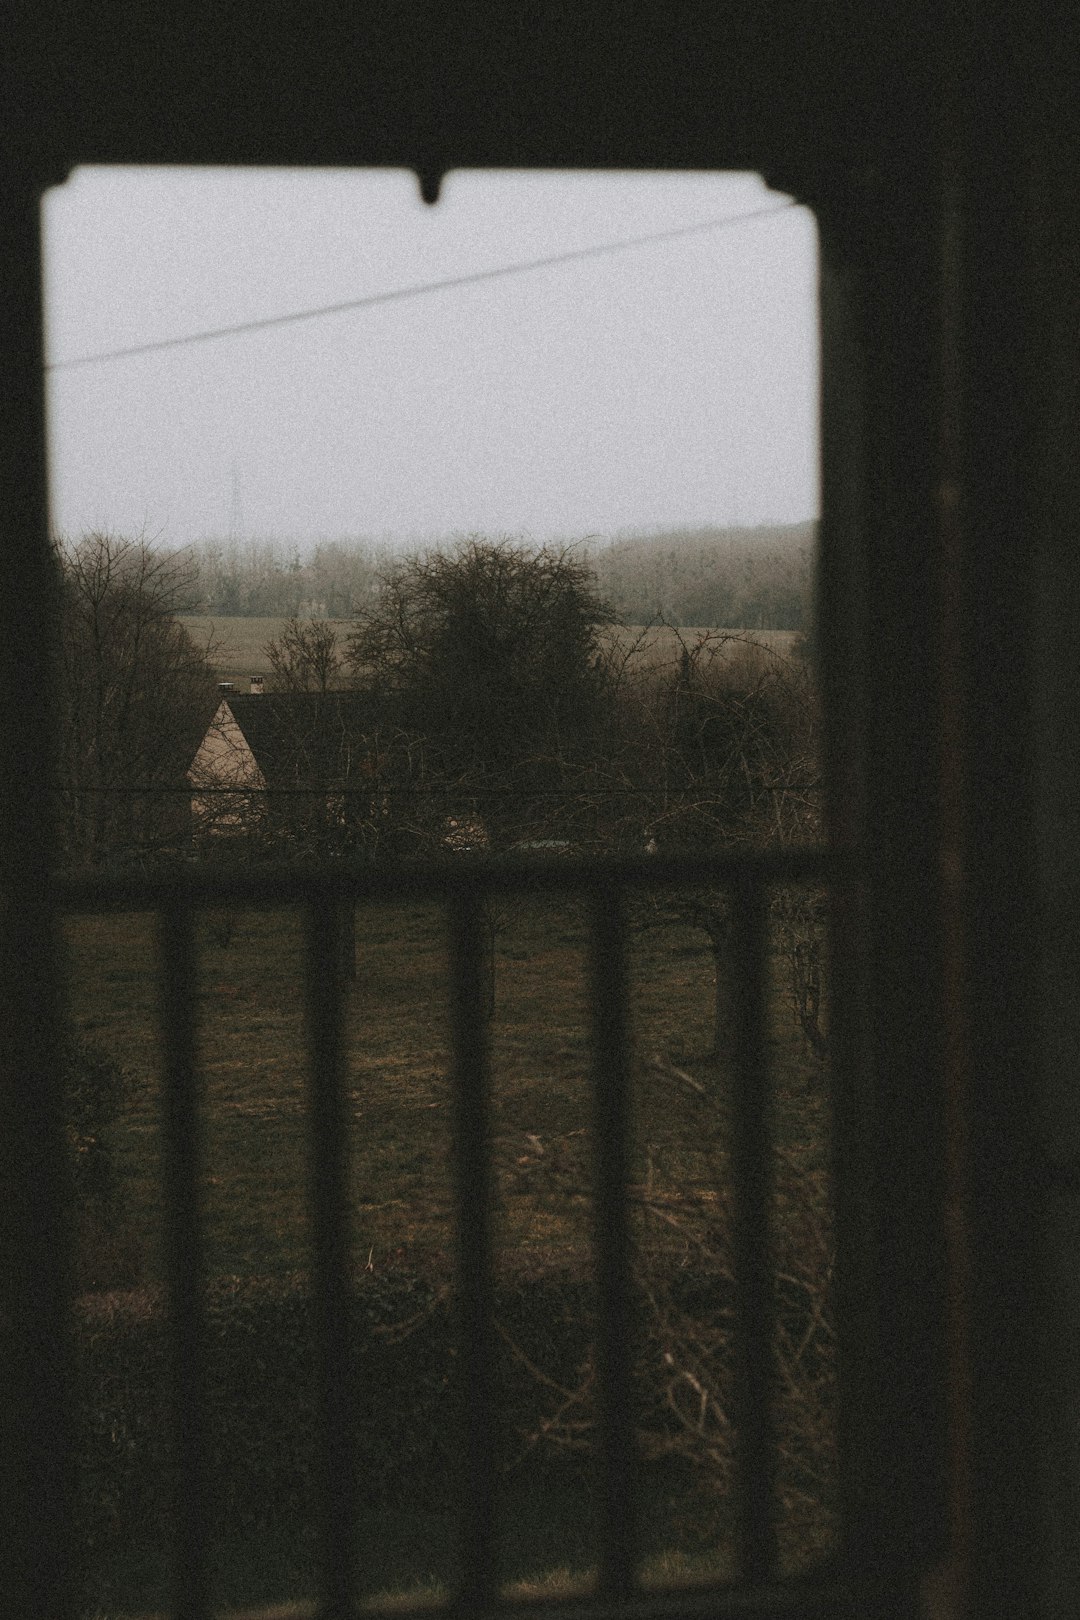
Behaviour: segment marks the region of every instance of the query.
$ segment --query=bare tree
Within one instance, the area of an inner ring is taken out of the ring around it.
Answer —
[[[722,1498],[737,1486],[737,1338],[736,1223],[728,1125],[701,1081],[659,1058],[639,1059],[634,1080],[639,1092],[670,1093],[672,1108],[693,1119],[701,1167],[691,1173],[683,1148],[662,1139],[646,1140],[627,1192],[634,1237],[634,1285],[638,1309],[634,1376],[636,1442],[646,1460],[677,1459]],[[773,1343],[778,1502],[786,1534],[814,1539],[831,1533],[836,1476],[835,1341],[832,1307],[834,1244],[828,1173],[811,1144],[772,1148],[776,1219],[771,1264],[776,1316]],[[581,1453],[595,1444],[596,1345],[578,1295],[567,1288],[562,1309],[582,1348],[576,1366],[554,1372],[543,1352],[530,1354],[507,1324],[498,1327],[512,1357],[536,1382],[543,1396],[543,1415],[528,1439],[529,1447]],[[508,1175],[517,1187],[552,1203],[580,1199],[589,1183],[587,1132],[572,1131],[559,1137],[527,1135]]]
[[[175,616],[188,605],[192,574],[182,558],[154,551],[146,542],[95,532],[74,543],[61,540],[55,548],[63,602],[58,653],[61,706],[61,749],[58,775],[67,858],[80,863],[94,862],[121,849],[155,851],[174,845],[188,827],[183,775],[213,708],[213,684],[207,653],[198,648]]]
[[[447,814],[479,814],[495,849],[546,836],[551,813],[582,764],[592,758],[606,717],[606,675],[598,630],[615,616],[595,590],[589,569],[566,549],[533,549],[472,538],[454,549],[409,559],[384,572],[374,604],[358,617],[348,654],[358,686],[377,692],[400,731],[423,741],[427,785],[444,791]]]
[[[820,835],[817,702],[806,663],[776,653],[747,636],[716,632],[683,639],[675,664],[648,666],[636,674],[628,664],[619,685],[621,742],[609,755],[612,790],[609,810],[611,841],[624,847],[672,852],[733,851],[813,843]],[[734,1037],[733,944],[729,897],[721,886],[698,884],[676,895],[668,893],[638,908],[641,927],[693,926],[706,934],[715,972],[714,1051],[729,1050]],[[786,890],[774,898],[773,910],[789,971],[793,1011],[812,1049],[823,1056],[822,925],[825,901]]]
[[[328,621],[312,619],[305,621],[293,616],[285,623],[278,637],[268,642],[263,649],[270,662],[274,689],[283,692],[327,692],[341,687],[345,663],[345,652],[337,633]]]

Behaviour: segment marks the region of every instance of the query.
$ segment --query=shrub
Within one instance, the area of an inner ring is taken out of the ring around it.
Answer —
[[[245,1532],[259,1529],[286,1516],[298,1524],[311,1523],[316,1418],[315,1343],[310,1288],[305,1276],[278,1278],[217,1277],[206,1291],[207,1458],[213,1519]],[[165,1531],[171,1507],[170,1480],[168,1312],[163,1290],[146,1288],[84,1297],[74,1322],[78,1378],[78,1437],[82,1540],[91,1557],[139,1532]],[[454,1364],[447,1301],[434,1285],[403,1273],[362,1275],[351,1297],[354,1351],[351,1378],[361,1440],[360,1491],[364,1502],[388,1502],[408,1496],[416,1481],[442,1476],[452,1427],[447,1404]]]
[[[271,1537],[282,1525],[299,1545],[314,1526],[317,1423],[314,1326],[309,1279],[301,1274],[278,1278],[218,1277],[205,1292],[209,1520],[235,1538]],[[350,1381],[357,1424],[360,1509],[443,1513],[467,1484],[461,1477],[460,1357],[452,1292],[446,1285],[403,1270],[358,1274],[350,1298],[352,1321]],[[171,1509],[167,1306],[162,1290],[141,1289],[80,1300],[75,1326],[79,1386],[78,1429],[81,1539],[88,1567],[106,1568],[134,1538],[167,1544]],[[635,1283],[635,1312],[640,1328],[634,1387],[635,1427],[646,1464],[676,1472],[694,1494],[701,1523],[723,1521],[733,1481],[730,1348],[734,1298],[723,1216],[712,1213],[702,1228],[696,1264],[678,1268],[655,1253]],[[589,1489],[595,1433],[595,1291],[587,1278],[550,1271],[499,1280],[496,1297],[501,1477],[541,1489]],[[827,1523],[831,1478],[831,1340],[818,1268],[827,1264],[824,1250],[811,1267],[779,1277],[780,1489],[786,1519]],[[816,1217],[804,1211],[805,1191],[784,1175],[782,1225],[806,1249],[791,1223],[796,1213],[810,1220],[816,1242],[824,1240]]]

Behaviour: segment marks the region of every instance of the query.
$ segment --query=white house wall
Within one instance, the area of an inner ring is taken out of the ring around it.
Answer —
[[[192,812],[195,834],[223,835],[248,830],[263,814],[264,806],[260,796],[266,789],[265,778],[227,700],[222,700],[186,775],[193,788]]]

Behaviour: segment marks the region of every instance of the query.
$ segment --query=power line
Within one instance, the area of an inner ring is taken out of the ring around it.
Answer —
[[[736,226],[799,206],[793,199],[772,206],[632,238],[583,248],[532,260],[368,295],[297,312],[288,313],[47,363],[44,370],[55,371],[111,362],[170,349],[232,337],[267,329],[319,319],[347,312],[521,274],[552,266],[624,251],[660,242]]]

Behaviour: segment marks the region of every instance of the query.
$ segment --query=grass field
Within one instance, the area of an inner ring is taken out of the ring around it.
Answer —
[[[207,1234],[210,1271],[243,1274],[292,1271],[308,1263],[303,1196],[305,1083],[303,961],[299,919],[289,911],[209,912],[201,921],[198,989],[201,1077],[205,1089]],[[348,1086],[357,1256],[444,1255],[450,1242],[450,1102],[446,951],[437,907],[404,905],[361,908],[358,918],[357,977],[348,1000]],[[586,1243],[590,1116],[585,927],[575,904],[508,904],[495,941],[496,1009],[491,1023],[493,1130],[501,1251],[508,1257],[568,1256]],[[636,934],[631,958],[635,1039],[636,1172],[703,1195],[725,1173],[728,1061],[712,1051],[713,965],[704,933],[672,925],[646,927]],[[72,918],[67,927],[72,1007],[78,1026],[122,1065],[128,1076],[124,1111],[113,1133],[127,1216],[146,1278],[156,1276],[159,1168],[154,927],[146,913]],[[806,1053],[779,982],[772,1000],[771,1048],[776,1077],[779,1138],[793,1151],[818,1164],[826,1147],[826,1100],[820,1065]]]
[[[200,918],[198,982],[199,1054],[206,1123],[204,1194],[208,1269],[212,1275],[283,1276],[308,1269],[302,938],[297,917],[288,911],[218,909]],[[447,962],[442,915],[433,905],[381,903],[357,912],[357,977],[349,992],[347,1026],[353,1256],[358,1268],[402,1267],[446,1279],[453,1257]],[[585,923],[577,904],[529,898],[505,904],[496,934],[491,1137],[497,1205],[497,1267],[502,1275],[587,1272],[591,1239],[591,1132]],[[660,1298],[671,1277],[719,1240],[729,1193],[730,1058],[712,1051],[713,963],[704,932],[664,920],[647,899],[641,903],[631,949],[635,1130],[631,1173],[637,1271]],[[112,1244],[99,1235],[84,1262],[84,1287],[146,1286],[160,1281],[160,1083],[156,1026],[156,940],[151,917],[135,913],[67,919],[70,1000],[77,1026],[124,1067],[125,1102],[111,1135],[121,1189],[119,1229]],[[812,1295],[820,1255],[803,1254],[804,1232],[828,1231],[828,1105],[826,1073],[806,1050],[788,1001],[778,955],[769,1003],[775,1141],[788,1174],[777,1192],[774,1220],[787,1271],[805,1265]],[[715,1575],[730,1568],[730,1548],[714,1489],[688,1510],[685,1491],[673,1492],[661,1466],[649,1483],[649,1566],[655,1574]],[[370,1526],[380,1552],[366,1573],[368,1595],[400,1588],[432,1594],[453,1575],[450,1521],[416,1506]],[[592,1555],[574,1492],[557,1491],[515,1513],[525,1529],[507,1556],[507,1580],[547,1584],[586,1578]],[[225,1601],[267,1601],[306,1594],[311,1549],[264,1536],[255,1544],[226,1548],[218,1586]],[[143,1606],[158,1606],[161,1554],[132,1544],[126,1578]],[[810,1530],[787,1537],[789,1568],[828,1546],[831,1520],[811,1503]],[[709,1347],[689,1346],[700,1372]]]
[[[209,648],[211,663],[218,679],[242,683],[255,674],[269,675],[271,666],[265,651],[266,644],[280,636],[285,620],[274,618],[220,617],[184,615],[179,618],[199,647]],[[626,649],[633,647],[635,660],[649,665],[670,663],[678,656],[681,642],[691,647],[699,637],[747,636],[779,653],[789,653],[800,635],[793,631],[721,631],[697,628],[683,628],[677,631],[667,627],[619,626],[603,633],[613,638],[616,647]],[[329,621],[344,641],[350,630],[350,621]]]

